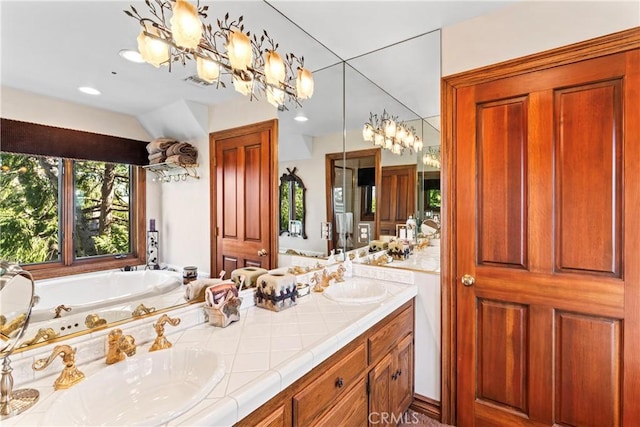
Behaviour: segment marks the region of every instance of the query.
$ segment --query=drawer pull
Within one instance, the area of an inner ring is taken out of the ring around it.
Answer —
[[[402,370],[398,370],[397,373],[398,378],[402,373]]]
[[[335,385],[336,385],[337,388],[342,388],[344,384],[344,381],[342,377],[339,377],[336,381]]]
[[[391,377],[393,381],[397,380],[397,372],[393,373]]]

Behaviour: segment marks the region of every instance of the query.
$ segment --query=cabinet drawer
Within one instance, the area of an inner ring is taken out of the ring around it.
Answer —
[[[373,363],[389,352],[396,342],[401,339],[409,333],[413,331],[414,320],[413,309],[413,305],[399,314],[386,325],[370,336],[368,340],[369,346],[369,357],[368,362]]]
[[[293,397],[294,425],[299,426],[306,426],[310,425],[314,418],[324,410],[328,404],[336,402],[336,399],[355,384],[359,376],[365,371],[367,366],[366,357],[365,344],[362,343],[334,365],[330,367],[314,381]]]
[[[337,404],[318,421],[311,425],[321,427],[333,426],[366,427],[368,424],[368,412],[366,383],[364,378],[363,378],[347,393],[340,400]]]

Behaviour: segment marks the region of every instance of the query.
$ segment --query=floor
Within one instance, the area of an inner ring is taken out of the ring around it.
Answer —
[[[449,427],[449,425],[441,423],[437,421],[424,415],[413,411],[409,409],[404,415],[402,419],[403,422],[399,423],[398,427],[422,426],[433,427]]]

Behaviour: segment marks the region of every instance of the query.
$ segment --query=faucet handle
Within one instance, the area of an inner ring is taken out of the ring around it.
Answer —
[[[124,360],[125,355],[131,357],[136,353],[136,348],[135,339],[130,335],[123,335],[122,329],[113,329],[109,334],[107,338],[108,346],[108,350],[106,360],[106,364],[112,364]]]
[[[173,326],[177,326],[181,320],[178,318],[170,318],[167,314],[163,314],[157,321],[154,326],[157,336],[153,344],[148,351],[154,351],[171,348],[172,347],[172,343],[168,341],[164,335],[164,325],[168,323]]]
[[[72,349],[69,345],[57,345],[53,350],[52,354],[47,358],[39,359],[34,362],[32,366],[34,370],[39,371],[44,369],[51,364],[54,359],[59,355],[61,356],[65,366],[59,377],[55,380],[54,385],[55,390],[65,389],[69,388],[85,378],[85,375],[75,367],[75,357],[76,349]]]

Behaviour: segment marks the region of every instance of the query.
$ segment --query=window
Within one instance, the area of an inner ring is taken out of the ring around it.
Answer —
[[[126,264],[143,263],[144,241],[138,236],[139,230],[134,226],[144,206],[136,202],[135,194],[144,192],[143,174],[133,165],[106,162],[64,159],[53,157],[6,153],[0,154],[1,167],[0,186],[0,258],[18,262],[38,278],[117,267]],[[138,245],[142,241],[142,251]]]

